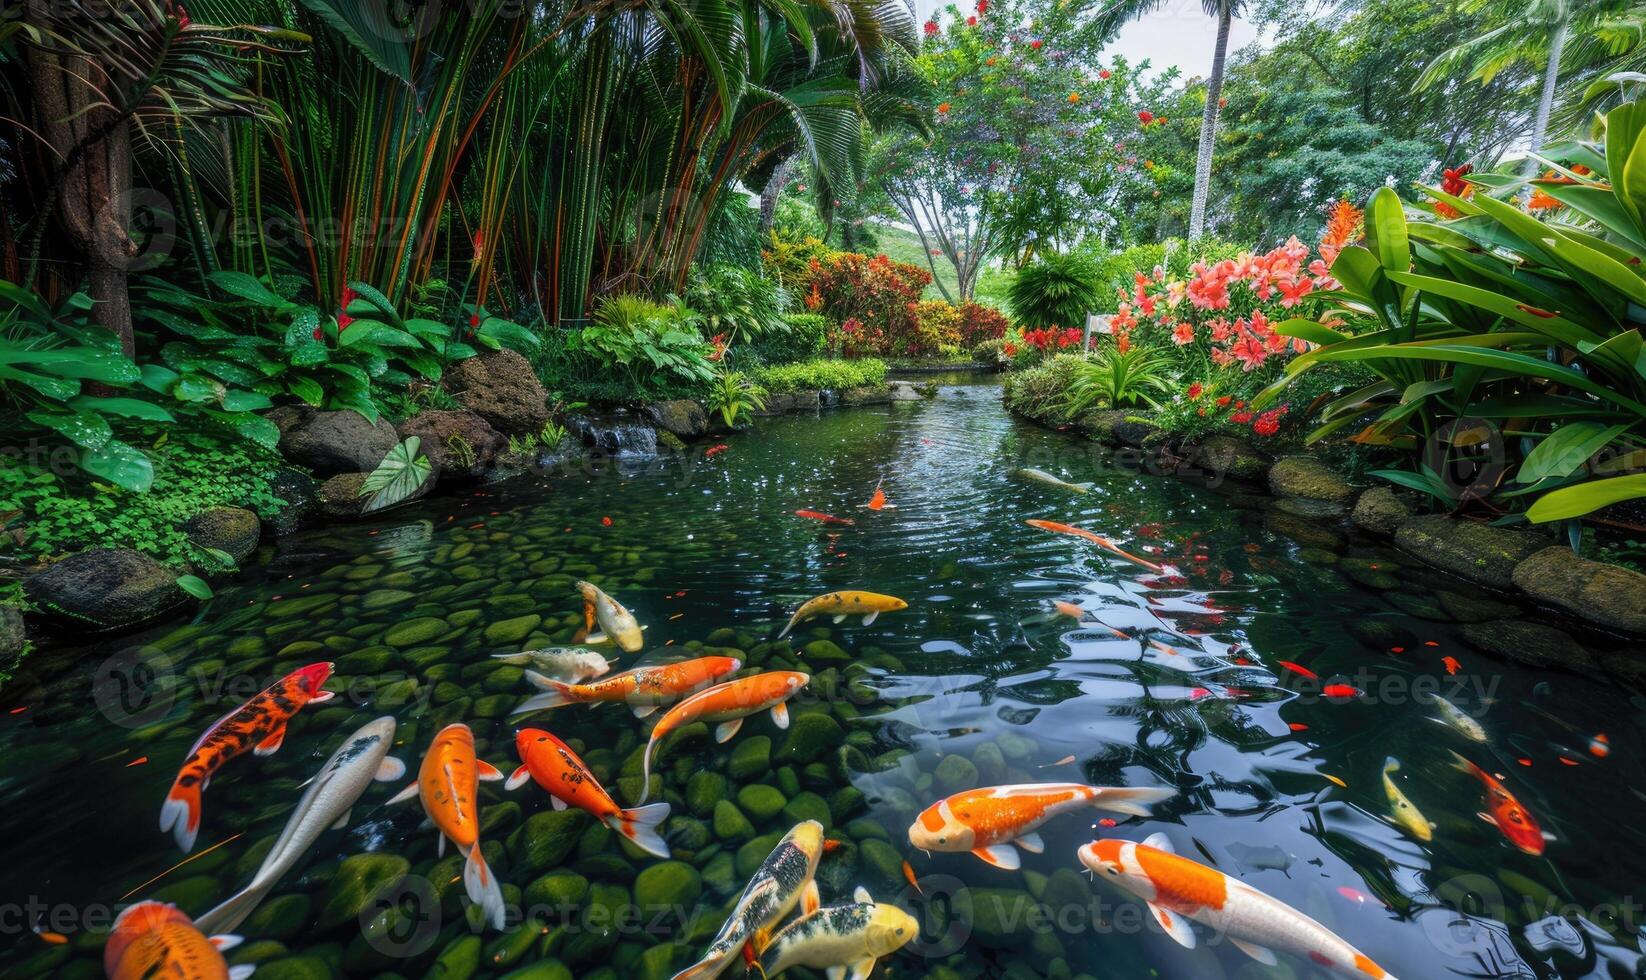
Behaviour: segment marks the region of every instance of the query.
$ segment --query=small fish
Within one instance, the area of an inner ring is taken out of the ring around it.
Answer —
[[[1322,686],[1321,692],[1327,699],[1351,699],[1359,697],[1362,692],[1352,685],[1344,683],[1333,683]]]
[[[1165,835],[1155,834],[1141,842],[1110,838],[1095,841],[1078,849],[1079,860],[1093,873],[1142,899],[1164,932],[1186,948],[1194,949],[1198,940],[1188,920],[1202,922],[1258,962],[1270,967],[1279,964],[1275,949],[1295,955],[1342,976],[1378,980],[1394,980],[1385,970],[1336,934],[1302,912],[1233,877],[1197,861],[1177,855]]]
[[[901,862],[901,868],[904,878],[915,890],[917,894],[923,895],[923,890],[920,885],[919,881],[911,864],[906,859]]]
[[[279,881],[327,829],[346,826],[353,806],[374,781],[397,781],[406,773],[405,764],[387,755],[392,745],[397,722],[386,715],[366,724],[347,738],[323,765],[296,804],[288,822],[245,889],[198,918],[195,924],[205,932],[225,932],[235,930]]]
[[[1319,675],[1311,670],[1293,662],[1283,660],[1278,662],[1279,666],[1308,679],[1319,680]]]
[[[633,653],[639,651],[644,644],[642,630],[631,613],[613,598],[588,581],[578,581],[575,587],[584,599],[585,624],[581,639],[574,638],[574,642],[600,643],[610,639],[624,652]],[[593,634],[589,633],[597,622],[603,633]]]
[[[1427,699],[1439,712],[1440,716],[1437,720],[1473,741],[1484,744],[1487,740],[1487,734],[1479,722],[1450,701],[1438,695],[1430,695]]]
[[[715,725],[715,741],[722,744],[734,736],[747,716],[769,710],[773,721],[779,728],[787,728],[790,721],[786,701],[810,680],[809,674],[795,671],[770,671],[716,685],[683,700],[670,709],[653,728],[643,758],[643,787],[640,799],[644,801],[648,797],[654,751],[661,739],[681,726],[700,720]]]
[[[570,683],[580,683],[593,678],[605,675],[610,669],[610,664],[604,656],[598,652],[572,647],[553,647],[525,651],[509,654],[496,654],[493,658],[514,666],[534,666],[552,679]]]
[[[1087,493],[1093,488],[1093,483],[1069,483],[1043,470],[1032,468],[1021,468],[1010,474],[1015,477],[1041,483],[1058,488],[1081,494]]]
[[[516,747],[522,763],[508,778],[504,787],[512,791],[532,779],[551,795],[553,808],[560,811],[570,805],[591,814],[602,823],[622,834],[643,850],[663,859],[670,858],[670,849],[658,830],[671,811],[667,801],[627,810],[619,807],[577,754],[560,739],[542,729],[526,728],[517,732]]]
[[[1086,615],[1086,610],[1080,606],[1066,601],[1058,600],[1054,602],[1054,607],[1059,614],[1070,617],[1078,621],[1083,621]]]
[[[1050,532],[1070,535],[1083,538],[1092,542],[1118,556],[1133,562],[1157,574],[1164,574],[1167,570],[1162,566],[1124,551],[1107,538],[1086,530],[1056,522],[1032,519],[1025,522],[1031,526]]]
[[[887,498],[879,482],[878,482],[869,502],[863,505],[863,508],[873,511],[879,511],[885,509],[896,509],[895,505],[891,505],[887,503]]]
[[[701,690],[722,677],[736,672],[743,664],[736,658],[713,656],[630,670],[588,683],[573,684],[542,678],[548,687],[545,692],[522,703],[512,714],[518,715],[534,711],[561,707],[568,704],[592,702],[622,702],[629,705],[637,717],[647,717],[659,707]]]
[[[853,519],[839,517],[814,510],[801,509],[794,512],[795,516],[820,521],[824,523],[848,525],[856,524]]]
[[[1340,788],[1347,789],[1347,783],[1341,778],[1335,775],[1328,773],[1322,773],[1323,777],[1327,780]]]
[[[1449,676],[1450,675],[1455,675],[1461,670],[1461,664],[1455,657],[1449,656],[1442,657],[1442,662]]]
[[[149,980],[162,977],[171,980],[243,980],[254,972],[255,966],[248,964],[230,968],[221,953],[241,943],[239,936],[222,935],[209,938],[172,904],[144,900],[123,910],[114,922],[104,947],[104,971],[110,980]]]
[[[871,625],[880,613],[899,611],[908,608],[908,602],[895,597],[866,591],[847,590],[827,593],[807,600],[793,614],[777,638],[785,637],[797,624],[816,615],[832,615],[836,623],[843,621],[849,615],[863,615],[863,626]]]
[[[1386,760],[1383,770],[1383,781],[1386,794],[1391,806],[1394,820],[1400,826],[1404,828],[1418,840],[1426,842],[1432,839],[1432,825],[1412,803],[1394,781],[1391,774],[1399,770],[1400,764],[1397,759],[1391,757]]]
[[[1608,756],[1610,752],[1610,748],[1609,739],[1605,732],[1595,734],[1589,742],[1589,752],[1594,756],[1598,758],[1604,758]]]
[[[717,444],[707,448],[704,453],[704,458],[712,458],[729,449],[729,444]]]
[[[1080,808],[1091,807],[1134,816],[1150,816],[1150,806],[1176,795],[1176,790],[1168,787],[1103,787],[1074,783],[1046,783],[987,787],[960,792],[926,808],[908,828],[909,843],[924,851],[969,852],[994,867],[1016,871],[1022,862],[1017,847],[1038,854],[1044,851],[1044,843],[1035,829],[1051,817]]]
[[[440,730],[422,761],[417,779],[388,802],[393,804],[419,796],[425,812],[440,834],[438,854],[443,856],[446,840],[450,839],[465,858],[463,878],[467,897],[483,909],[487,921],[496,929],[504,928],[505,906],[499,882],[485,861],[479,839],[481,819],[478,796],[478,781],[501,781],[504,777],[495,767],[477,758],[472,730],[464,723],[453,723]]]
[[[1454,764],[1458,769],[1475,777],[1485,788],[1487,810],[1478,814],[1482,820],[1497,827],[1507,840],[1522,852],[1535,856],[1542,855],[1548,839],[1533,817],[1501,782],[1467,759],[1453,751]]]
[[[858,887],[852,902],[821,907],[786,925],[774,935],[760,953],[757,968],[763,977],[774,977],[791,967],[799,966],[822,970],[830,980],[843,980],[849,968],[851,980],[867,980],[879,958],[897,951],[913,939],[919,931],[919,924],[908,913],[894,905],[874,903],[866,889]]]
[[[713,980],[734,962],[739,951],[756,941],[765,946],[767,931],[783,919],[794,906],[805,898],[808,913],[817,907],[814,875],[825,847],[824,830],[819,821],[807,820],[796,825],[777,844],[749,880],[727,919],[699,961],[676,975],[672,980]]]
[[[294,671],[214,723],[191,748],[162,806],[159,823],[161,832],[172,831],[179,847],[186,853],[192,849],[198,834],[202,811],[202,793],[218,768],[249,750],[259,757],[275,753],[283,742],[290,719],[306,704],[327,702],[334,694],[320,690],[333,671],[332,663],[314,663]]]

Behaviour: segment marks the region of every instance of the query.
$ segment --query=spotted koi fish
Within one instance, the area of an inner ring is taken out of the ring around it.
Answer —
[[[908,829],[910,844],[925,851],[969,852],[998,869],[1017,870],[1022,862],[1017,847],[1038,854],[1044,852],[1044,842],[1035,829],[1052,817],[1087,806],[1134,816],[1150,816],[1150,806],[1175,795],[1176,790],[1168,787],[1102,787],[1076,783],[1046,783],[986,787],[957,793],[925,809]]]
[[[419,796],[425,812],[440,834],[439,854],[443,856],[446,840],[450,840],[466,858],[463,877],[466,895],[483,909],[487,921],[500,931],[504,925],[505,906],[499,883],[484,859],[479,841],[481,816],[478,798],[478,781],[503,780],[502,772],[477,757],[472,731],[462,722],[447,726],[438,733],[422,761],[417,779],[388,802],[393,804]]]
[[[1433,834],[1433,827],[1424,815],[1411,802],[1395,781],[1392,774],[1400,769],[1399,760],[1391,757],[1386,760],[1382,773],[1385,792],[1390,804],[1392,815],[1397,824],[1406,829],[1412,836],[1421,841],[1431,841]]]
[[[823,970],[830,980],[843,980],[850,969],[850,980],[865,980],[873,971],[877,959],[895,952],[913,939],[920,929],[913,917],[895,905],[875,903],[865,888],[858,887],[851,902],[821,907],[786,925],[774,935],[760,954],[758,968],[764,977],[774,977],[789,968],[799,966]]]
[[[1475,777],[1485,788],[1487,810],[1479,813],[1481,820],[1497,827],[1509,842],[1524,853],[1536,856],[1544,852],[1548,838],[1531,814],[1501,782],[1472,762],[1453,752],[1455,767]]]
[[[1167,571],[1165,567],[1124,551],[1107,538],[1086,530],[1062,523],[1032,519],[1025,522],[1029,525],[1050,532],[1075,536],[1085,539],[1114,554],[1141,566],[1156,574],[1163,574]]]
[[[254,965],[228,966],[221,952],[240,944],[240,937],[229,935],[206,937],[186,915],[170,904],[146,900],[120,912],[105,943],[104,956],[105,974],[112,980],[146,980],[163,977],[173,980],[243,980],[255,971]]]
[[[546,691],[522,703],[512,714],[519,714],[555,708],[574,703],[603,702],[621,702],[629,705],[637,717],[644,718],[657,711],[659,707],[701,690],[719,679],[740,669],[741,661],[735,658],[712,656],[656,666],[629,670],[591,683],[571,684],[544,678]]]
[[[315,663],[296,670],[215,722],[191,748],[162,806],[159,822],[161,832],[171,831],[181,851],[190,852],[196,840],[202,815],[202,794],[215,772],[224,764],[250,750],[259,757],[273,754],[282,745],[289,721],[305,704],[329,701],[334,694],[320,690],[333,671],[332,663]]]
[[[786,729],[790,721],[786,701],[810,680],[809,674],[795,671],[771,671],[717,685],[687,698],[670,709],[652,729],[643,760],[643,785],[641,802],[648,798],[652,764],[656,747],[666,735],[682,726],[699,720],[716,725],[715,736],[716,743],[724,743],[734,736],[747,716],[770,710],[773,722],[780,728]]]
[[[649,853],[664,859],[670,858],[670,849],[657,829],[669,815],[671,807],[666,802],[625,810],[615,802],[577,754],[560,739],[542,729],[526,728],[517,732],[516,747],[522,763],[506,781],[505,788],[512,791],[532,779],[551,795],[553,808],[560,811],[570,805],[589,813]]]
[[[1144,900],[1153,917],[1168,935],[1186,948],[1194,949],[1198,941],[1188,919],[1211,927],[1252,958],[1270,967],[1278,964],[1276,949],[1303,958],[1344,977],[1395,980],[1383,968],[1317,921],[1294,908],[1229,875],[1175,853],[1164,834],[1154,834],[1141,843],[1112,838],[1095,841],[1078,849],[1079,860],[1092,872]]]
[[[799,902],[805,901],[804,912],[814,911],[818,904],[814,875],[825,848],[824,829],[819,821],[807,820],[799,823],[782,838],[752,876],[724,924],[699,961],[676,975],[672,980],[713,980],[736,961],[739,950],[751,942],[766,943],[766,932],[785,917]]]
[[[832,615],[836,623],[843,621],[848,615],[862,615],[864,626],[871,625],[881,612],[891,612],[906,609],[909,604],[900,598],[866,591],[846,590],[816,596],[802,603],[776,638],[783,638],[799,623],[817,615]]]
[[[573,641],[595,644],[612,641],[623,651],[629,653],[638,652],[644,645],[642,628],[631,613],[613,598],[588,581],[578,581],[575,586],[584,599],[585,626]],[[601,632],[591,633],[596,624],[600,626]]]

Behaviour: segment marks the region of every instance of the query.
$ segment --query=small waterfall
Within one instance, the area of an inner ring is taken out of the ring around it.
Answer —
[[[577,415],[569,417],[566,423],[569,432],[586,447],[614,456],[653,456],[657,454],[656,431],[623,409],[611,412],[589,415]]]

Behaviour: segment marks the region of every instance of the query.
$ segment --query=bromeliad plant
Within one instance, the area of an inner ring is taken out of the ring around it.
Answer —
[[[729,428],[735,428],[744,415],[764,409],[766,391],[740,372],[730,371],[721,373],[709,387],[706,400],[710,410],[719,412],[724,423]]]
[[[1139,346],[1122,347],[1118,345],[1102,347],[1076,368],[1066,391],[1065,408],[1067,416],[1074,417],[1092,408],[1123,408],[1143,404],[1156,409],[1161,406],[1153,394],[1169,391],[1168,374],[1171,362],[1157,351]]]
[[[1263,393],[1261,403],[1271,402],[1298,376],[1322,363],[1359,362],[1375,371],[1379,380],[1327,404],[1313,440],[1358,425],[1357,442],[1391,445],[1422,457],[1414,467],[1381,474],[1455,505],[1475,501],[1500,514],[1526,504],[1525,517],[1537,523],[1576,519],[1619,501],[1646,497],[1646,356],[1640,331],[1646,324],[1646,181],[1646,100],[1624,104],[1596,122],[1592,138],[1548,148],[1549,175],[1532,181],[1531,212],[1517,202],[1526,181],[1501,175],[1468,174],[1467,187],[1428,188],[1434,209],[1455,219],[1409,218],[1393,190],[1374,193],[1366,217],[1366,245],[1343,248],[1330,272],[1342,285],[1332,295],[1343,329],[1295,318],[1278,326],[1278,333],[1321,345],[1291,362],[1283,378]],[[1453,458],[1495,438],[1500,429],[1502,461],[1460,485],[1441,476]]]

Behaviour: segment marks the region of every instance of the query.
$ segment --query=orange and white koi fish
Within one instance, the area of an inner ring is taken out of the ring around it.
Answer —
[[[1301,957],[1341,976],[1395,980],[1383,968],[1313,918],[1241,881],[1194,860],[1177,855],[1164,834],[1154,834],[1141,843],[1119,839],[1100,839],[1078,849],[1079,860],[1092,872],[1144,900],[1155,919],[1172,939],[1192,950],[1198,941],[1187,919],[1204,923],[1258,962],[1271,966],[1278,964],[1277,950]]]
[[[177,844],[186,853],[194,847],[202,816],[202,793],[219,767],[250,750],[258,756],[269,756],[281,747],[290,720],[305,704],[329,701],[334,694],[320,690],[333,671],[332,663],[314,663],[294,671],[214,723],[191,748],[162,806],[159,822],[161,832],[172,831]]]
[[[832,615],[837,624],[850,615],[862,615],[864,626],[872,624],[881,612],[899,611],[908,608],[908,603],[900,598],[866,591],[844,590],[824,594],[807,600],[794,613],[776,638],[783,638],[800,622],[818,615]]]
[[[786,701],[810,680],[809,674],[795,671],[771,671],[713,686],[682,701],[670,709],[653,728],[643,758],[643,785],[641,802],[648,797],[654,750],[662,738],[679,727],[699,720],[715,725],[715,741],[722,744],[734,736],[747,716],[769,710],[776,726],[786,729],[790,721]]]
[[[1087,611],[1079,605],[1062,600],[1055,600],[1053,604],[1058,614],[1070,617],[1078,621],[1084,621]]]
[[[795,516],[827,523],[847,525],[856,524],[853,519],[839,517],[818,511],[806,509],[799,509],[794,512]]]
[[[719,679],[740,669],[741,661],[735,658],[712,656],[626,671],[591,683],[571,684],[547,678],[540,679],[546,686],[545,692],[522,703],[512,714],[556,708],[569,704],[591,702],[621,702],[629,705],[637,717],[647,717],[663,705],[701,690]]]
[[[463,877],[467,896],[483,909],[487,921],[500,931],[504,924],[505,906],[499,882],[485,862],[479,840],[481,818],[478,796],[478,782],[500,780],[505,777],[495,767],[477,758],[472,730],[462,722],[447,726],[438,733],[422,761],[417,780],[387,802],[396,803],[419,796],[426,814],[441,834],[438,854],[443,855],[446,840],[450,839],[466,859]]]
[[[1524,853],[1536,856],[1543,854],[1548,838],[1531,814],[1501,782],[1472,762],[1453,751],[1454,764],[1458,769],[1475,777],[1485,788],[1487,810],[1477,814],[1482,820],[1497,827],[1509,842]]]
[[[870,501],[861,506],[872,511],[879,511],[885,509],[896,509],[895,505],[891,505],[887,503],[887,498],[881,486],[881,482],[877,482],[876,487],[871,497]]]
[[[1034,519],[1025,521],[1029,525],[1050,532],[1070,535],[1083,538],[1092,542],[1118,556],[1133,562],[1157,574],[1163,574],[1167,571],[1165,567],[1124,551],[1107,538],[1086,530],[1060,523]]]
[[[559,810],[572,806],[589,813],[608,826],[622,834],[643,850],[663,859],[670,858],[670,849],[657,830],[670,813],[671,805],[665,802],[626,810],[619,807],[577,754],[560,739],[542,729],[526,728],[517,733],[516,748],[522,763],[505,782],[505,789],[514,790],[531,779],[551,795],[553,808]]]
[[[240,944],[240,937],[229,935],[206,937],[186,915],[170,904],[146,900],[128,907],[117,917],[105,943],[104,956],[105,973],[110,980],[146,980],[163,977],[169,980],[243,980],[255,971],[254,965],[228,966],[221,952]]]
[[[629,653],[638,652],[644,645],[642,630],[635,618],[625,607],[596,586],[586,581],[578,581],[575,586],[584,600],[585,625],[574,641],[595,644],[612,641],[623,651]],[[590,633],[598,622],[602,632]]]
[[[1047,783],[985,787],[957,793],[925,809],[908,829],[910,844],[925,851],[970,852],[985,862],[1004,870],[1017,870],[1022,862],[1017,847],[1038,854],[1044,852],[1044,843],[1035,829],[1053,816],[1088,806],[1134,816],[1150,816],[1149,806],[1174,796],[1177,790],[1167,787],[1102,787],[1076,783]]]

